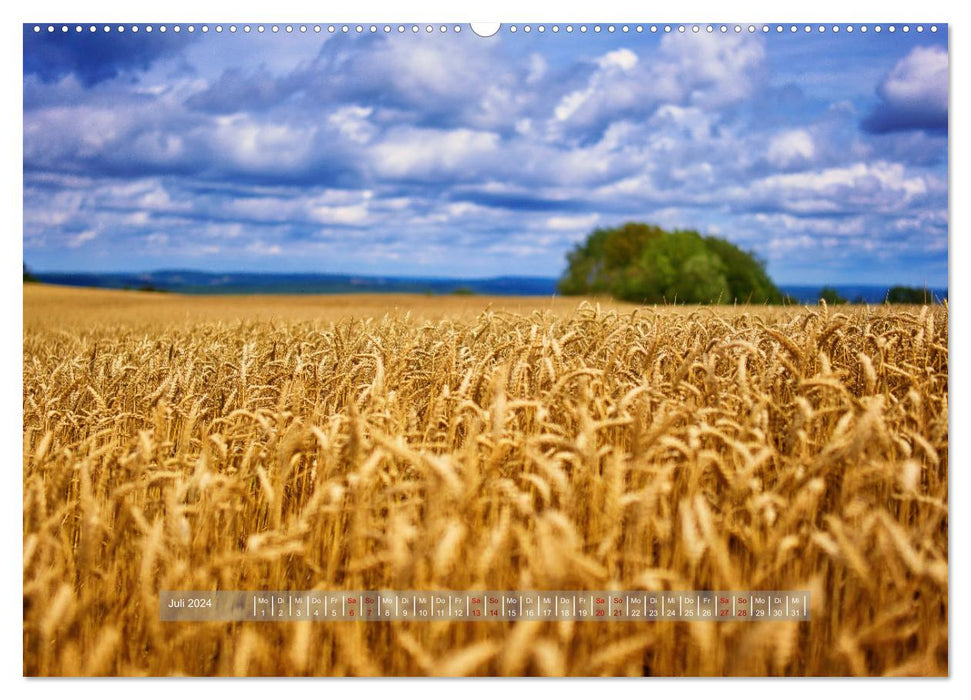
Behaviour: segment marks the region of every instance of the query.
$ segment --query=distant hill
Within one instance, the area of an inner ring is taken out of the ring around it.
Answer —
[[[32,273],[32,277],[40,282],[71,286],[136,290],[147,287],[181,294],[287,294],[390,293],[467,294],[522,296],[551,296],[556,294],[557,279],[542,277],[501,277],[484,279],[384,277],[360,275],[254,273],[218,273],[188,270],[161,270],[144,273]],[[872,285],[838,285],[831,285],[843,297],[851,301],[863,300],[867,303],[882,303],[891,287]],[[779,290],[801,304],[816,304],[823,285],[779,285]],[[936,288],[931,290],[938,299],[947,299],[947,290]]]
[[[43,282],[62,285],[111,289],[138,289],[149,287],[157,290],[187,294],[318,294],[375,293],[480,294],[486,295],[549,296],[555,293],[555,279],[535,277],[501,277],[481,279],[392,277],[303,273],[220,273],[186,270],[161,270],[143,273],[36,273],[36,278]]]

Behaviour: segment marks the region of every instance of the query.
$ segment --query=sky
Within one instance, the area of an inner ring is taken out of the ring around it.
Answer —
[[[24,261],[34,271],[145,271],[163,269],[340,273],[438,277],[559,276],[570,250],[596,228],[641,221],[723,237],[765,259],[770,276],[779,284],[906,284],[948,286],[948,30],[827,32],[727,31],[622,32],[508,31],[483,39],[470,31],[368,32],[271,32],[159,31],[55,31],[24,25]]]

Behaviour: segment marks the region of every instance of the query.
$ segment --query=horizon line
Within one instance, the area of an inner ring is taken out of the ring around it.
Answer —
[[[374,279],[407,280],[425,281],[430,280],[464,282],[486,281],[503,279],[510,280],[540,280],[557,282],[562,276],[534,275],[449,276],[433,274],[422,275],[414,273],[396,274],[385,274],[369,272],[295,271],[235,270],[221,271],[198,268],[162,267],[146,270],[105,270],[101,271],[81,270],[41,270],[29,267],[27,269],[32,275],[81,275],[94,276],[117,275],[129,275],[133,276],[166,273],[191,273],[218,276],[240,275],[273,276],[289,275],[293,276],[340,277]],[[938,291],[949,289],[949,284],[938,285],[926,284],[855,282],[819,282],[789,281],[779,282],[772,280],[776,286],[804,287],[846,286],[885,288],[897,286],[921,288]]]

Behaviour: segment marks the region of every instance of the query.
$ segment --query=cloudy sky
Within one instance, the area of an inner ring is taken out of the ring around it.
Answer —
[[[171,32],[36,32],[24,27],[24,258],[34,270],[137,271],[167,268],[335,272],[440,276],[559,275],[568,250],[594,228],[637,220],[720,235],[762,256],[777,283],[898,283],[946,286],[948,253],[947,124],[948,68],[946,31],[781,33],[698,33],[516,32],[481,39],[469,31],[442,33],[313,33]]]

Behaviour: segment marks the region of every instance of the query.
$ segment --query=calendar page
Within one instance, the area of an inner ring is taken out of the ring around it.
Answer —
[[[27,676],[665,676],[948,676],[949,47],[947,23],[358,23],[317,21],[23,24],[23,674]]]

